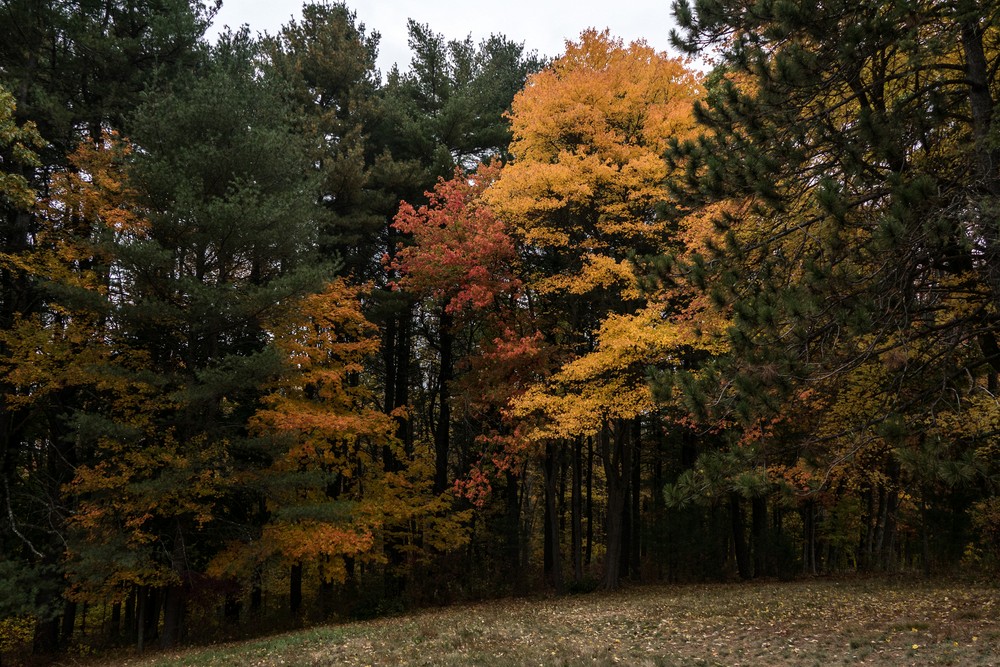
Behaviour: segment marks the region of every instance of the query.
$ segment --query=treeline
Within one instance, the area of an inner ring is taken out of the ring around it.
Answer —
[[[999,459],[1000,136],[994,116],[1000,48],[998,4],[990,2],[677,3],[675,46],[710,58],[711,70],[591,30],[549,61],[505,37],[453,40],[411,21],[409,69],[375,70],[378,40],[344,4],[310,4],[275,36],[230,32],[207,44],[214,5],[184,0],[4,1],[0,5],[0,454],[0,657],[200,641],[333,618],[365,617],[413,606],[539,590],[577,591],[632,582],[792,576],[833,572],[995,568],[1000,557]]]

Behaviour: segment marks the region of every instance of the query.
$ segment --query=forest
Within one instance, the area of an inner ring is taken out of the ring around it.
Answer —
[[[995,0],[674,0],[674,56],[596,29],[570,37],[558,58],[542,57],[507,36],[453,38],[409,21],[410,67],[377,71],[378,33],[338,1],[310,3],[274,36],[236,29],[206,40],[218,3],[199,0],[0,0],[0,654],[170,647],[336,619],[369,618],[417,607],[546,591],[556,595],[651,582],[767,580],[840,573],[995,573],[1000,563],[1000,3]]]

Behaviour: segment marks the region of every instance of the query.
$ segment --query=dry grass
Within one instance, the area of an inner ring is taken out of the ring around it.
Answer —
[[[320,627],[253,641],[105,663],[128,667],[326,665],[784,665],[1000,665],[1000,591],[995,586],[952,582],[879,581],[870,578],[795,582],[637,588],[614,594],[594,594],[543,600],[512,600],[434,610],[369,622]]]

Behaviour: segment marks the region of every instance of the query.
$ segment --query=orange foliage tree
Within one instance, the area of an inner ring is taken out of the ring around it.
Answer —
[[[393,420],[376,407],[371,388],[360,382],[365,363],[379,349],[376,329],[361,313],[362,290],[336,279],[321,292],[294,300],[271,319],[268,328],[281,367],[249,425],[268,453],[271,465],[245,471],[241,483],[261,494],[267,519],[261,528],[250,526],[245,538],[234,540],[214,560],[208,570],[217,576],[242,577],[275,560],[291,568],[292,612],[299,612],[303,564],[315,566],[323,583],[343,581],[354,559],[372,552],[381,520],[377,509],[371,506],[372,487],[380,483],[377,461],[382,448],[393,446]]]
[[[633,322],[637,331],[643,318],[631,320],[646,304],[633,263],[635,256],[658,254],[677,246],[674,235],[681,209],[667,194],[662,181],[670,169],[662,156],[670,141],[689,136],[693,129],[692,106],[700,91],[698,80],[680,61],[657,52],[641,41],[626,45],[607,34],[590,30],[568,46],[565,55],[534,77],[515,99],[511,114],[513,159],[487,197],[499,215],[513,222],[513,233],[521,248],[521,268],[532,304],[550,343],[558,348],[563,370],[549,381],[535,386],[518,402],[517,411],[540,419],[527,436],[546,448],[546,470],[551,472],[556,443],[601,433],[602,453],[609,489],[607,545],[604,586],[615,589],[619,580],[618,558],[622,537],[620,521],[633,465],[632,421],[653,409],[642,372],[620,372],[621,350],[609,335],[596,334]],[[548,529],[547,562],[558,569],[558,534],[554,525]],[[549,475],[546,486],[547,524],[554,521],[554,480]],[[563,380],[581,389],[565,395]],[[662,314],[646,313],[647,323],[662,318]],[[615,430],[614,445],[608,444],[611,431]],[[558,582],[557,569],[550,574]]]

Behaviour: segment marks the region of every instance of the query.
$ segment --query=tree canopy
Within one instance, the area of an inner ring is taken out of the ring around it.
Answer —
[[[41,654],[201,642],[335,618],[365,618],[405,608],[531,591],[613,589],[627,582],[745,579],[845,572],[994,572],[1000,564],[998,434],[1000,430],[1000,280],[998,276],[1000,4],[987,0],[810,3],[676,0],[675,56],[590,28],[549,59],[504,35],[453,37],[410,19],[410,64],[381,74],[376,68],[380,34],[341,2],[309,3],[273,36],[226,30],[211,44],[203,37],[219,5],[192,0],[7,1],[0,6],[0,658],[35,662]]]

